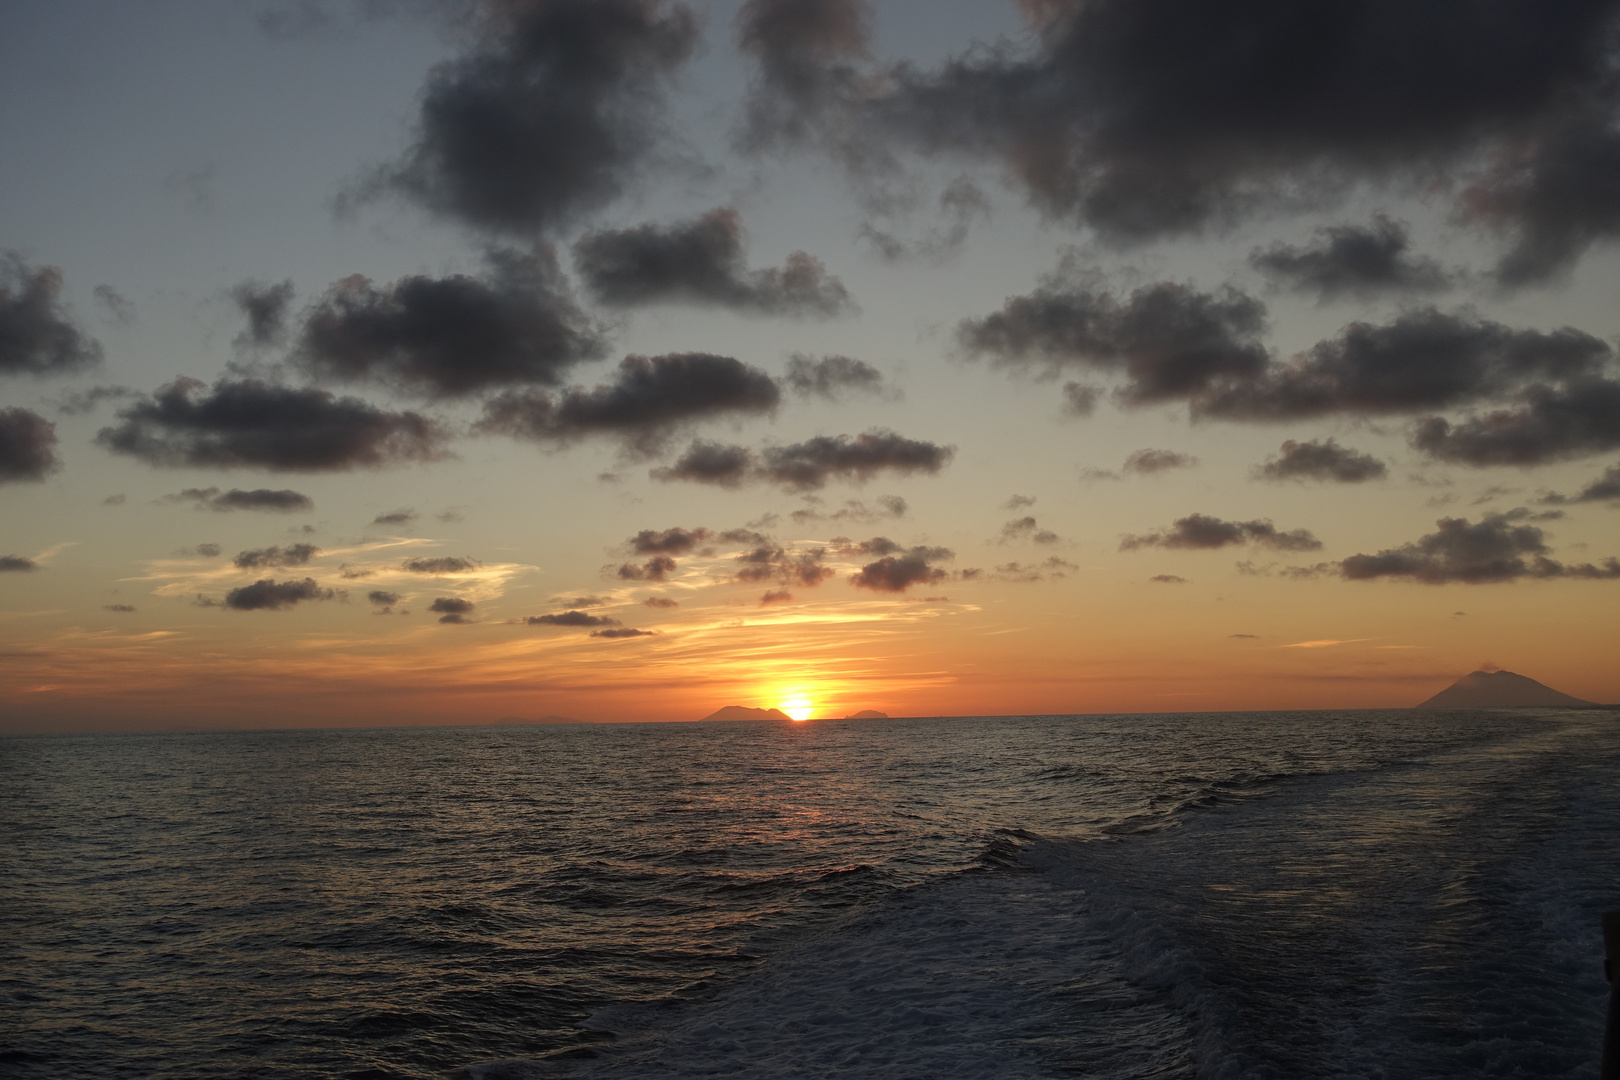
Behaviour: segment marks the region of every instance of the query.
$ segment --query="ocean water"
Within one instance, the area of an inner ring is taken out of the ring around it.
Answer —
[[[1596,1077],[1608,989],[1601,971],[1600,913],[1620,907],[1620,716],[1612,711],[1425,712],[1395,711],[366,730],[0,739],[0,1077],[373,1077],[887,1077],[1313,1078]]]

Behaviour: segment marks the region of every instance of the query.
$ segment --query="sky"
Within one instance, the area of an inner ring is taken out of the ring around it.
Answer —
[[[555,715],[585,721],[691,721],[732,703],[819,717],[1400,707],[1417,703],[1481,664],[1498,664],[1588,700],[1620,702],[1620,129],[1620,1],[1516,0],[1299,5],[1281,0],[288,0],[281,2],[14,0],[0,19],[0,732],[480,723]]]

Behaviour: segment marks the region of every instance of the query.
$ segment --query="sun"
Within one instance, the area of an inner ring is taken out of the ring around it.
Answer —
[[[813,715],[813,702],[805,696],[794,696],[782,700],[776,707],[795,721],[806,721]]]

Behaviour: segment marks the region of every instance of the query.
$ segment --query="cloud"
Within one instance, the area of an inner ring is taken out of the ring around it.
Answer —
[[[662,481],[687,481],[734,489],[755,477],[758,466],[756,455],[746,447],[703,440],[694,440],[687,449],[672,465],[651,470],[650,477]]]
[[[306,564],[313,557],[319,553],[319,548],[309,544],[300,543],[283,548],[276,546],[263,549],[246,550],[239,553],[233,560],[235,566],[242,569],[279,568]]]
[[[907,475],[919,472],[935,475],[954,457],[955,448],[904,437],[885,429],[873,429],[856,436],[818,436],[800,443],[765,448],[762,457],[762,473],[769,480],[791,490],[809,490],[821,488],[831,479],[836,478],[862,484],[883,470]]]
[[[830,401],[837,401],[848,393],[878,393],[884,389],[884,378],[878,370],[863,361],[842,355],[829,355],[817,360],[804,353],[795,353],[789,361],[785,382],[794,393],[803,397],[819,396]]]
[[[1174,584],[1182,584],[1189,583],[1187,579],[1181,576],[1172,574],[1160,574],[1150,577],[1148,580],[1153,583]]]
[[[1032,506],[1037,502],[1036,497],[1013,494],[1006,502],[1002,504],[1002,508],[1009,511],[1015,511]]]
[[[1036,30],[1025,47],[981,48],[950,58],[934,69],[897,65],[863,93],[800,95],[811,104],[830,101],[888,149],[902,143],[930,155],[966,156],[1002,166],[1035,206],[1049,216],[1084,224],[1116,244],[1217,228],[1270,209],[1330,200],[1355,182],[1410,187],[1486,159],[1501,162],[1464,200],[1463,207],[1522,231],[1521,247],[1559,252],[1613,231],[1615,198],[1605,167],[1614,156],[1612,54],[1614,11],[1605,3],[1568,4],[1552,10],[1536,0],[1506,0],[1482,8],[1357,2],[1307,10],[1266,0],[1238,0],[1213,7],[1193,0],[1096,0],[1026,4]],[[782,112],[776,130],[806,125],[807,107]]]
[[[616,628],[592,631],[589,637],[608,639],[626,639],[644,636],[656,636],[658,631],[651,631],[622,627]]]
[[[792,602],[794,598],[793,593],[786,589],[775,589],[766,591],[760,598],[760,606],[766,606],[774,604]]]
[[[657,555],[640,565],[629,563],[621,564],[615,572],[620,579],[630,581],[665,581],[677,567],[676,560],[667,556]]]
[[[223,492],[217,487],[183,489],[180,493],[163,497],[165,502],[192,502],[195,509],[219,512],[231,512],[241,510],[286,513],[314,510],[313,500],[299,492],[288,489],[257,489],[247,490],[235,488]]]
[[[412,508],[406,507],[379,514],[372,520],[371,525],[376,526],[401,526],[408,525],[416,521],[420,515]]]
[[[603,328],[575,304],[550,251],[540,248],[526,254],[499,248],[488,253],[489,272],[483,277],[459,274],[446,277],[408,276],[380,288],[359,274],[336,282],[306,314],[293,358],[296,365],[317,377],[349,382],[373,380],[400,390],[437,397],[462,397],[502,387],[559,384],[570,367],[606,356],[608,343]]]
[[[586,234],[574,247],[575,265],[587,289],[599,303],[617,308],[670,302],[712,305],[750,314],[797,317],[831,317],[853,309],[853,302],[840,280],[828,274],[821,261],[802,251],[792,252],[783,267],[749,271],[744,254],[744,231],[737,211],[720,207],[698,218],[663,228],[649,223],[621,231],[598,230]]]
[[[54,452],[57,443],[55,425],[32,411],[20,408],[0,408],[0,483],[16,481],[40,481],[62,465]]]
[[[868,524],[905,517],[910,507],[904,498],[893,495],[885,495],[875,498],[876,506],[870,506],[862,500],[846,499],[843,506],[829,513],[822,511],[815,506],[807,506],[791,512],[790,517],[796,524],[805,525],[814,522],[828,522]],[[808,496],[818,503],[817,496]]]
[[[890,554],[864,566],[849,579],[854,586],[880,592],[900,593],[915,585],[932,585],[946,580],[950,573],[932,563],[954,558],[954,553],[947,548],[916,546],[901,554]],[[869,544],[881,541],[888,544],[883,538],[874,538]]]
[[[616,627],[620,625],[619,621],[607,616],[596,616],[577,610],[570,610],[559,613],[551,613],[538,616],[530,616],[525,620],[527,625],[541,625],[577,628],[596,627]]]
[[[242,611],[263,610],[280,610],[306,601],[329,600],[335,596],[334,589],[321,589],[313,578],[303,578],[278,583],[271,579],[260,580],[250,585],[229,590],[224,601],[224,607]]]
[[[1039,544],[1050,544],[1059,542],[1061,538],[1052,531],[1038,528],[1036,519],[1032,516],[1025,516],[1021,518],[1009,521],[1003,525],[998,542],[1004,544],[1016,541],[1028,541]]]
[[[1264,304],[1231,287],[1203,293],[1185,285],[1163,282],[1137,289],[1123,302],[1102,290],[1073,264],[1065,264],[1030,295],[1009,297],[999,312],[958,324],[957,343],[968,356],[988,356],[999,365],[1040,369],[1052,374],[1070,365],[1124,374],[1123,399],[1131,405],[1152,404],[1200,395],[1225,381],[1253,379],[1263,372],[1270,358],[1262,340],[1267,324]],[[1095,404],[1095,393],[1079,386],[1071,410],[1084,414]]]
[[[106,284],[98,284],[92,291],[93,298],[104,308],[111,319],[119,325],[128,325],[134,321],[135,313],[133,304],[113,287]]]
[[[747,0],[736,13],[738,46],[758,63],[758,76],[747,98],[745,122],[739,140],[744,149],[758,151],[788,146],[831,135],[863,80],[856,64],[866,58],[870,19],[869,5],[862,0]]]
[[[466,624],[471,621],[468,617],[475,607],[474,603],[463,598],[451,597],[440,597],[433,600],[429,608],[430,612],[440,613],[442,617],[438,620],[441,624],[454,625]]]
[[[1421,419],[1413,430],[1412,445],[1441,460],[1473,466],[1507,465],[1532,466],[1620,449],[1620,381],[1592,378],[1571,381],[1562,388],[1535,385],[1521,391],[1515,408],[1493,411],[1453,424],[1438,416]]]
[[[697,19],[686,5],[655,0],[552,0],[489,5],[481,39],[473,52],[434,68],[422,93],[414,143],[400,161],[380,174],[371,187],[399,191],[438,213],[484,229],[522,231],[557,229],[615,199],[658,144],[663,87],[690,55],[697,40]]]
[[[1228,419],[1274,421],[1312,418],[1338,413],[1378,415],[1462,405],[1508,393],[1535,379],[1565,380],[1598,373],[1613,355],[1608,346],[1595,337],[1570,328],[1553,331],[1517,330],[1466,314],[1451,314],[1427,308],[1404,312],[1385,325],[1353,322],[1336,337],[1320,342],[1288,364],[1270,367],[1262,376],[1229,383],[1193,402],[1194,414]]]
[[[248,324],[233,342],[238,348],[252,348],[279,345],[285,339],[287,316],[295,291],[292,281],[288,279],[274,285],[248,279],[231,288],[229,295]]]
[[[30,572],[39,569],[39,564],[33,560],[26,557],[9,555],[0,556],[0,572]]]
[[[1387,476],[1387,468],[1383,462],[1365,453],[1341,446],[1330,438],[1324,441],[1299,442],[1289,439],[1281,445],[1278,456],[1257,467],[1256,476],[1270,480],[1311,480],[1356,483]]]
[[[1476,524],[1462,518],[1441,518],[1437,523],[1437,531],[1410,543],[1372,555],[1356,554],[1340,562],[1341,575],[1350,580],[1369,580],[1379,578],[1402,578],[1426,584],[1464,583],[1475,584],[1506,582],[1524,578],[1620,579],[1620,560],[1610,557],[1601,564],[1566,565],[1550,558],[1544,530],[1522,522],[1533,517],[1530,511],[1520,508],[1505,513],[1484,515]]]
[[[736,581],[753,583],[774,581],[780,584],[813,587],[834,576],[836,572],[822,563],[827,553],[824,547],[816,547],[791,552],[779,546],[767,544],[738,554],[733,559],[738,565]]]
[[[221,554],[222,550],[221,545],[214,543],[200,543],[193,548],[190,552],[184,552],[181,554],[194,554],[199,557],[206,558],[216,558]]]
[[[1019,584],[1029,584],[1049,579],[1060,580],[1079,569],[1078,565],[1053,555],[1039,564],[1024,564],[1016,561],[996,566],[995,571],[991,576],[993,580]],[[976,577],[979,571],[963,571],[962,576],[968,578]]]
[[[1120,550],[1134,550],[1146,547],[1160,547],[1174,549],[1210,549],[1252,543],[1282,551],[1319,550],[1323,545],[1306,529],[1281,532],[1268,520],[1233,522],[1198,513],[1174,521],[1171,530],[1143,535],[1128,535],[1121,541]]]
[[[1620,500],[1620,462],[1609,468],[1598,478],[1589,483],[1575,496],[1569,497],[1556,493],[1549,493],[1541,502],[1552,505]]]
[[[1122,467],[1122,472],[1129,474],[1152,475],[1180,468],[1189,468],[1198,464],[1198,458],[1192,455],[1174,451],[1148,448],[1135,451],[1127,456]]]
[[[401,562],[401,570],[412,573],[440,576],[467,573],[477,569],[481,564],[476,560],[469,558],[443,556],[441,557],[410,557]]]
[[[603,606],[611,602],[607,597],[591,595],[581,595],[572,597],[553,597],[552,602],[568,608],[579,608]]]
[[[22,374],[43,375],[68,374],[100,363],[103,355],[99,342],[85,336],[68,317],[61,302],[62,274],[56,267],[29,267],[16,253],[0,253],[0,375]]]
[[[119,425],[102,428],[95,440],[105,448],[158,466],[213,468],[254,467],[277,471],[335,471],[443,459],[447,434],[438,423],[414,412],[388,412],[351,397],[336,398],[323,390],[279,387],[253,379],[220,380],[210,390],[199,381],[183,377],[119,411]]]
[[[1101,389],[1071,381],[1063,384],[1063,412],[1069,416],[1083,417],[1092,415],[1101,396]]]
[[[104,610],[116,613],[133,613],[138,610],[135,606],[127,604],[110,604],[104,606]]]
[[[383,590],[372,590],[367,593],[367,600],[382,614],[390,613],[395,605],[401,601],[401,595],[395,592]]]
[[[935,222],[926,234],[916,239],[906,239],[869,221],[862,225],[859,235],[871,245],[882,259],[890,263],[919,258],[940,264],[961,249],[973,222],[991,217],[992,205],[984,191],[965,176],[958,176],[941,191],[936,204]],[[881,200],[868,200],[870,210],[888,210]]]
[[[568,443],[593,434],[621,437],[632,452],[651,456],[679,427],[723,415],[771,413],[779,406],[781,393],[775,381],[766,373],[732,358],[702,353],[681,353],[653,357],[632,355],[621,361],[614,382],[587,390],[578,386],[556,395],[541,391],[506,391],[489,401],[478,429],[541,442]]]
[[[1318,229],[1314,243],[1308,246],[1277,244],[1251,252],[1250,263],[1277,284],[1298,292],[1313,293],[1324,303],[1348,296],[1366,300],[1382,293],[1413,294],[1443,290],[1453,285],[1453,277],[1433,260],[1411,258],[1407,251],[1410,242],[1407,225],[1379,214],[1366,226],[1345,225]]]
[[[674,608],[679,606],[678,601],[668,598],[655,596],[646,598],[642,603],[646,606],[651,608],[664,609]]]
[[[690,530],[677,527],[672,527],[661,531],[642,530],[627,541],[628,548],[636,554],[684,555],[712,537],[710,529],[700,527]]]

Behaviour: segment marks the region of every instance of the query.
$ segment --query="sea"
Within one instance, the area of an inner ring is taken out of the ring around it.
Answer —
[[[1620,907],[1620,712],[1405,710],[319,730],[0,738],[0,1077],[29,1078],[761,1078],[1597,1078],[1607,997],[1599,917]]]

